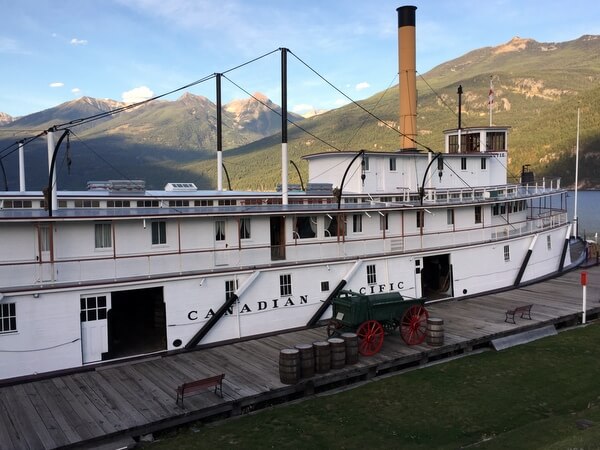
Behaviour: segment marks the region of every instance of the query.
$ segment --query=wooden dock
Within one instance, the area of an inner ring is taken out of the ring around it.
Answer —
[[[263,406],[323,391],[393,371],[397,371],[490,346],[493,340],[548,326],[562,327],[575,325],[581,321],[582,295],[579,269],[556,278],[514,290],[457,301],[449,301],[428,305],[430,316],[444,319],[444,346],[432,347],[425,344],[408,347],[397,334],[386,336],[382,351],[371,357],[361,357],[357,364],[319,374],[293,385],[281,384],[279,377],[278,363],[280,349],[326,339],[325,327],[293,332],[184,353],[152,357],[141,360],[101,366],[91,370],[0,387],[0,449],[50,449],[59,447],[94,446],[119,437],[135,437],[200,419],[219,418],[242,414]],[[181,383],[223,373],[223,399],[210,391],[185,398],[185,409],[175,402],[175,389]],[[588,267],[587,310],[588,319],[596,318],[600,312],[600,267]],[[504,322],[506,310],[529,302],[533,304],[531,321],[516,317],[516,325]]]

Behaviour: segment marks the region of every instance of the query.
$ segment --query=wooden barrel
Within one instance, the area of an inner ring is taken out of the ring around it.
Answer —
[[[444,344],[444,323],[443,319],[439,318],[427,318],[426,341],[428,345],[433,346],[440,346]]]
[[[314,356],[315,360],[315,373],[325,373],[329,371],[331,366],[330,346],[329,342],[325,341],[317,341],[313,343]]]
[[[300,377],[305,378],[312,377],[314,374],[314,362],[315,362],[313,346],[310,344],[298,344],[294,347],[300,352]]]
[[[345,352],[346,364],[351,365],[357,363],[359,358],[358,345],[358,338],[356,333],[345,332],[341,334],[341,338],[345,341]]]
[[[339,369],[345,367],[346,356],[346,352],[345,343],[344,339],[340,338],[329,338],[328,341],[330,345],[331,361],[331,369]]]
[[[285,384],[294,384],[298,382],[300,371],[300,350],[287,348],[280,350],[279,361],[279,365],[280,381]]]

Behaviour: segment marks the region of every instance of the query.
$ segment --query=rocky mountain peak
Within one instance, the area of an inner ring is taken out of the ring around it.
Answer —
[[[1,112],[0,113],[0,125],[5,125],[9,124],[14,121],[14,118],[8,114]]]
[[[514,36],[510,41],[505,44],[498,46],[493,49],[493,53],[496,54],[512,52],[516,52],[524,50],[531,44],[536,42],[535,40],[528,38],[521,38],[518,36]]]
[[[197,95],[187,92],[186,92],[178,98],[177,102],[181,103],[186,106],[203,106],[212,105],[212,102],[207,98],[203,96]]]

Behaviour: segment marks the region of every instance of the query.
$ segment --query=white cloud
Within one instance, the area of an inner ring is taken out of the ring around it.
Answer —
[[[366,89],[370,87],[370,84],[367,82],[359,82],[355,87],[356,90],[359,91]]]
[[[71,92],[74,94],[79,94],[81,91],[81,89],[76,87],[76,88],[71,89]]]
[[[63,87],[64,85],[64,83],[62,82],[53,82],[48,85],[53,88]]]
[[[122,100],[126,103],[134,103],[149,99],[154,96],[153,91],[146,86],[140,86],[128,91],[122,93]]]
[[[89,42],[87,40],[83,39],[74,38],[69,42],[73,45],[85,45]]]

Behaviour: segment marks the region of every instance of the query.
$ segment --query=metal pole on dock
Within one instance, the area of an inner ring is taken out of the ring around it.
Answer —
[[[587,294],[586,290],[587,286],[587,271],[582,271],[581,274],[582,296],[582,324],[586,324]]]

